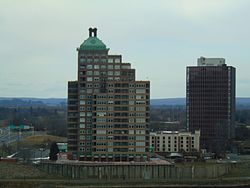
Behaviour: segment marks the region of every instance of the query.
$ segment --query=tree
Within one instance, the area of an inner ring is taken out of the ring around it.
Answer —
[[[56,142],[52,142],[50,147],[50,151],[49,158],[51,161],[56,161],[58,158],[57,154],[59,153],[59,149],[57,143]]]

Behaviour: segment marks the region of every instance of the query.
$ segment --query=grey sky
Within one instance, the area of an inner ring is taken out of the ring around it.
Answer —
[[[151,98],[185,97],[185,71],[187,65],[196,65],[196,59],[201,56],[210,57],[224,57],[227,64],[237,68],[237,96],[244,97],[250,97],[250,78],[249,74],[250,66],[249,62],[250,56],[250,27],[249,23],[250,13],[250,0],[128,0],[124,1],[114,0],[99,1],[95,0],[52,0],[23,0],[19,1],[9,0],[0,0],[0,97],[67,97],[67,80],[76,80],[77,62],[77,54],[76,49],[88,36],[88,28],[93,26],[98,28],[98,37],[110,48],[110,52],[114,54],[122,54],[124,62],[130,62],[137,71],[137,80],[149,79],[151,83]]]

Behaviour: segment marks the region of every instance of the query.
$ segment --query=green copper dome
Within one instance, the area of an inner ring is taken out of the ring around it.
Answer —
[[[88,39],[83,42],[80,46],[80,50],[105,50],[107,49],[105,44],[99,39],[95,36],[90,36]]]

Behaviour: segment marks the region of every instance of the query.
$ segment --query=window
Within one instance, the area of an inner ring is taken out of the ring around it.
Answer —
[[[85,112],[80,112],[80,116],[85,116],[86,115]]]
[[[80,118],[80,122],[85,122],[85,118]]]
[[[113,59],[109,58],[108,61],[108,63],[113,63]]]
[[[143,95],[136,95],[136,99],[145,99],[145,96]]]
[[[79,136],[80,140],[85,140],[85,136],[81,135],[80,134],[80,138]]]
[[[80,124],[80,128],[85,128],[85,124]]]
[[[85,105],[85,100],[80,100],[80,105]]]
[[[120,59],[118,58],[116,58],[115,61],[115,63],[120,63]]]
[[[100,75],[99,71],[94,71],[94,75],[96,76]]]
[[[113,69],[113,65],[108,65],[108,69]]]
[[[94,77],[94,81],[99,81],[99,77]]]
[[[91,84],[87,84],[87,88],[92,88],[94,86]]]
[[[99,69],[99,65],[94,65],[94,69]]]
[[[85,99],[85,95],[80,95],[80,99]]]
[[[145,118],[136,118],[136,122],[140,123],[144,123],[145,122]]]
[[[91,65],[87,65],[87,69],[92,69],[94,67]]]
[[[108,77],[108,81],[112,81],[113,79],[113,77]]]
[[[130,65],[122,65],[122,69],[130,69]]]
[[[101,68],[102,69],[106,69],[106,65],[101,65],[100,69]]]
[[[115,76],[119,76],[120,75],[120,71],[115,71],[114,74]]]
[[[87,81],[93,81],[92,77],[87,77]]]
[[[115,65],[115,69],[120,69],[120,65]]]
[[[87,71],[87,75],[92,75],[92,71]]]
[[[113,71],[108,71],[108,75],[110,76],[113,75]]]
[[[136,89],[136,93],[145,93],[147,91],[144,89]]]
[[[83,63],[87,62],[86,61],[86,59],[84,58],[80,58],[80,62]]]
[[[134,101],[129,101],[129,105],[134,105]]]

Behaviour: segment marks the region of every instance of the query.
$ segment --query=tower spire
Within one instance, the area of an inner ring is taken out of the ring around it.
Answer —
[[[89,37],[93,37],[97,37],[97,28],[89,28]],[[92,35],[93,32],[93,36]]]

